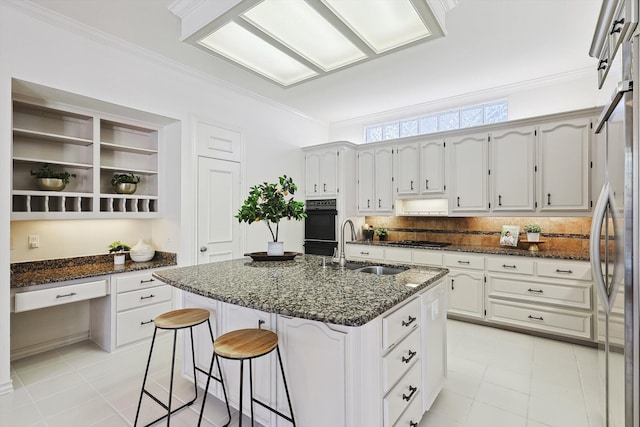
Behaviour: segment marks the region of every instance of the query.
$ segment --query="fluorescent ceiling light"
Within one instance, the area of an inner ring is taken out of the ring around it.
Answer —
[[[445,13],[457,5],[458,0],[224,0],[226,9],[220,10],[220,0],[175,0],[170,9],[181,17],[185,40],[242,66],[285,87],[316,78],[406,47],[445,35],[444,23]],[[190,7],[180,8],[181,1]]]

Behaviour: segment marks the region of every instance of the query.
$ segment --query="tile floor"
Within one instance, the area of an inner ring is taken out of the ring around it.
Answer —
[[[449,321],[449,374],[445,387],[431,409],[422,420],[419,427],[520,427],[558,426],[563,427],[599,427],[601,423],[595,408],[593,388],[597,361],[596,349],[455,321]],[[145,341],[108,354],[89,341],[63,348],[12,362],[11,370],[15,391],[9,395],[0,396],[0,426],[13,427],[29,426],[46,427],[129,426],[133,424],[149,343]],[[168,369],[171,341],[167,335],[159,339],[160,349],[157,354],[168,355],[165,359],[157,358],[150,372],[153,390],[168,389]],[[219,426],[224,423],[226,414],[221,404],[208,398],[204,426]],[[182,411],[172,419],[172,426],[196,426],[199,399],[193,406]],[[140,420],[147,423],[160,413],[158,406],[146,399]],[[184,401],[194,392],[189,383],[181,378],[176,389],[176,401]]]

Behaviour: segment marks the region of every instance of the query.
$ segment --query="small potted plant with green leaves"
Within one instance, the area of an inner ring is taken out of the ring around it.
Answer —
[[[274,241],[268,243],[267,256],[280,256],[284,254],[283,242],[278,241],[279,225],[282,219],[293,220],[301,220],[307,216],[304,210],[304,203],[293,199],[297,187],[291,178],[284,175],[278,178],[278,183],[263,183],[250,188],[249,195],[235,216],[240,222],[250,223],[264,221]]]
[[[386,241],[388,237],[388,232],[386,228],[376,228],[375,231],[375,233],[380,241]]]
[[[75,178],[77,174],[72,174],[65,171],[57,171],[53,169],[45,162],[37,171],[31,170],[30,174],[36,178],[38,187],[40,190],[49,191],[62,191],[70,181],[71,177]]]
[[[374,236],[375,231],[369,224],[365,224],[362,228],[363,238],[367,241],[372,241]]]
[[[130,246],[120,241],[114,241],[108,246],[110,254],[114,254],[114,265],[123,265],[125,262],[125,253],[131,249]]]
[[[130,172],[128,173],[123,173],[115,174],[112,179],[111,183],[114,188],[114,191],[119,194],[132,194],[136,192],[137,186],[141,179],[142,178]]]
[[[524,228],[524,230],[527,234],[527,240],[530,242],[538,242],[540,238],[540,234],[543,230],[541,226],[539,224],[535,223],[528,223]]]

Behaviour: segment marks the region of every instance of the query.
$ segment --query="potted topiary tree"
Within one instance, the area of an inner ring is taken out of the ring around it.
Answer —
[[[263,183],[250,188],[249,195],[235,216],[241,222],[253,223],[261,221],[265,223],[271,234],[273,241],[268,243],[267,255],[272,256],[284,255],[283,242],[278,241],[279,225],[280,221],[285,218],[289,220],[301,220],[308,215],[304,211],[304,203],[293,199],[297,187],[291,178],[284,175],[278,178],[278,183]]]
[[[125,262],[125,253],[131,249],[130,246],[120,241],[113,241],[108,247],[110,253],[114,254],[114,265],[123,265]]]
[[[527,240],[530,242],[538,242],[540,238],[540,234],[543,230],[541,226],[539,224],[535,223],[530,223],[524,227],[524,230],[527,234]]]
[[[40,190],[49,191],[62,191],[70,181],[72,177],[76,178],[76,174],[71,174],[65,171],[55,171],[45,162],[37,171],[31,170],[30,174],[36,178],[38,187]]]

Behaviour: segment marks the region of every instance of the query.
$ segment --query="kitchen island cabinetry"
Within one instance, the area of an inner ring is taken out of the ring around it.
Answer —
[[[488,134],[480,133],[456,137],[447,141],[450,145],[450,161],[451,179],[449,208],[452,214],[468,214],[472,212],[489,212],[488,191]]]

